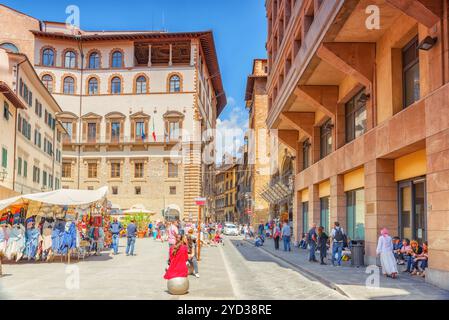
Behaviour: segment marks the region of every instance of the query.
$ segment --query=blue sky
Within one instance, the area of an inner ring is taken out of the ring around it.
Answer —
[[[2,3],[39,19],[64,22],[66,18],[65,10],[68,5],[77,5],[80,9],[81,28],[87,30],[160,30],[164,29],[170,32],[185,31],[213,30],[224,86],[228,99],[228,103],[217,124],[219,129],[223,130],[228,129],[235,130],[236,136],[236,149],[242,142],[242,133],[247,126],[247,114],[244,107],[244,97],[246,86],[246,79],[251,70],[253,58],[266,58],[265,44],[267,31],[264,0],[130,0],[123,1],[107,0],[90,1],[86,0],[73,0],[69,1],[61,0],[7,0]],[[226,145],[224,151],[231,152],[231,145]],[[222,152],[219,147],[218,154]]]

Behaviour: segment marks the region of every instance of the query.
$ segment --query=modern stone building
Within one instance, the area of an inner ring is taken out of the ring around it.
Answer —
[[[449,288],[449,241],[449,183],[449,104],[448,1],[388,0],[365,1],[267,0],[268,34],[268,126],[279,130],[279,139],[296,152],[293,220],[297,230],[306,229],[314,222],[329,228],[334,221],[339,221],[352,239],[365,240],[367,263],[376,263],[375,249],[380,229],[387,226],[392,235],[429,242],[429,268],[425,280],[445,288]]]
[[[57,102],[47,90],[40,80],[27,56],[18,52],[18,48],[11,43],[2,43],[0,47],[0,101],[2,108],[2,114],[0,122],[1,133],[0,138],[1,156],[0,175],[0,200],[19,194],[26,194],[59,189],[61,185],[62,145],[62,134],[64,130],[61,124],[56,119],[56,114],[62,111]]]
[[[210,134],[202,134],[215,128],[216,119],[226,103],[212,32],[187,32],[177,33],[142,31],[130,32],[85,31],[69,28],[64,23],[43,21],[24,15],[4,6],[0,6],[0,15],[8,21],[20,20],[21,24],[13,23],[5,25],[0,32],[0,42],[12,43],[33,58],[32,62],[39,77],[64,110],[58,117],[69,134],[65,137],[62,164],[62,188],[95,189],[107,184],[109,188],[109,199],[123,210],[140,203],[160,216],[168,213],[173,218],[196,219],[198,212],[194,199],[213,190],[213,179],[207,179],[210,175],[214,176],[213,154]],[[211,157],[210,161],[204,161],[206,153]]]

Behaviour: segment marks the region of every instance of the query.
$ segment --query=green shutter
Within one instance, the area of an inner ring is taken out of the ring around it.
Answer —
[[[26,179],[27,175],[27,161],[24,161],[23,164],[23,175]]]
[[[7,150],[4,148],[2,148],[2,166],[3,168],[7,168]]]
[[[22,159],[20,156],[18,159],[18,175],[21,175],[22,173]]]

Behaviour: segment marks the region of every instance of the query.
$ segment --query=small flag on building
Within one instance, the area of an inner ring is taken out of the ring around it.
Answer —
[[[156,141],[156,136],[155,129],[154,116],[153,119],[153,125],[152,135],[153,137],[155,143]]]

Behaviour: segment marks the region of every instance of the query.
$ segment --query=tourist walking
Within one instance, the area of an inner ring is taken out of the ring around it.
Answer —
[[[187,237],[188,247],[188,258],[189,264],[193,265],[194,271],[193,275],[198,278],[199,278],[198,266],[197,255],[197,243],[196,238],[194,234],[194,230],[193,229],[189,229]]]
[[[176,244],[176,238],[179,233],[178,229],[178,225],[177,221],[174,221],[170,226],[168,229],[168,243],[170,248]]]
[[[249,238],[249,229],[247,225],[245,224],[243,228],[243,232],[245,240],[248,240]]]
[[[316,223],[313,223],[312,228],[309,230],[308,235],[307,241],[308,243],[310,252],[309,253],[309,261],[312,262],[317,262],[315,254],[316,249],[317,245],[317,227]]]
[[[185,222],[181,221],[177,221],[178,227],[178,233],[182,236],[186,235],[185,234],[185,229],[184,231],[185,226]]]
[[[327,249],[328,235],[325,233],[324,228],[325,227],[320,226],[318,229],[318,234],[317,232],[318,238],[317,240],[318,248],[320,251],[320,264],[322,265],[326,265],[326,264],[323,259],[327,257]]]
[[[148,227],[148,236],[151,237],[153,236],[153,225],[151,221],[150,220]]]
[[[128,255],[134,256],[134,249],[135,245],[137,228],[134,220],[131,220],[127,227],[127,239],[126,256],[130,256]]]
[[[284,247],[284,251],[291,251],[290,238],[291,240],[291,228],[287,222],[288,221],[285,221],[282,228],[281,233],[281,237],[283,241]]]
[[[381,229],[381,236],[379,237],[376,252],[380,257],[381,264],[382,268],[382,273],[388,277],[392,277],[394,280],[397,276],[398,271],[397,268],[397,263],[393,251],[393,245],[392,238],[390,237],[386,228]]]
[[[342,258],[342,254],[346,236],[343,229],[340,225],[338,221],[334,223],[334,227],[331,232],[332,244],[332,258],[331,260],[333,265],[335,266],[335,255],[337,255],[337,265],[341,267]]]
[[[123,227],[121,223],[119,222],[118,221],[116,217],[114,217],[113,221],[110,225],[109,231],[111,232],[112,236],[112,242],[113,254],[116,255],[118,254],[118,250],[119,244],[120,233],[123,229]]]
[[[258,227],[258,233],[259,235],[263,235],[264,229],[264,225],[262,221],[260,221],[260,223]]]
[[[279,242],[281,234],[280,228],[278,224],[275,224],[274,228],[273,229],[273,236],[275,248],[275,250],[279,250]]]

